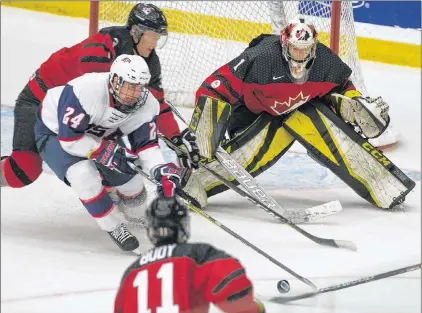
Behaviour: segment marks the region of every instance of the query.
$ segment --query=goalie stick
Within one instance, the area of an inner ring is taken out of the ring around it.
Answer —
[[[315,290],[318,289],[312,282],[300,275],[295,272],[277,260],[239,235],[235,232],[206,213],[198,207],[193,204],[190,200],[183,197],[179,195],[179,196],[184,202],[187,207],[221,229],[240,241],[244,244],[251,248],[256,252],[260,254],[274,264],[287,272],[302,282],[306,284]],[[136,171],[148,180],[157,186],[161,186],[161,183],[151,177],[147,174],[138,166],[131,162],[127,163]]]
[[[296,216],[299,221],[303,221],[305,223],[317,220],[339,212],[343,209],[342,208],[341,203],[337,200],[319,205],[311,208],[301,209],[296,212],[289,211]],[[200,163],[199,166],[203,168],[212,175],[222,182],[228,187],[257,206],[261,208],[269,214],[279,222],[279,218],[273,216],[272,210],[268,210],[267,206],[257,199],[253,197],[248,193],[213,170],[206,164]],[[183,151],[167,138],[163,135],[159,133],[159,138],[163,140],[170,148],[180,154],[181,153],[186,153]],[[291,219],[292,223],[296,220]]]
[[[268,301],[275,303],[282,304],[293,301],[313,297],[320,294],[331,292],[343,289],[352,287],[366,283],[375,281],[393,276],[394,276],[417,270],[421,268],[421,264],[419,263],[414,265],[409,266],[386,272],[362,278],[356,280],[327,287],[318,289],[311,292],[305,293],[300,295],[288,297],[280,296],[272,298]]]
[[[218,144],[217,150],[215,154],[218,162],[243,185],[242,186],[248,190],[248,185],[252,182],[258,193],[264,195],[262,198],[270,200],[270,205],[280,208],[284,211],[279,204],[260,187],[249,173],[245,170],[223,149]],[[320,245],[338,248],[345,248],[354,251],[358,250],[356,246],[353,242],[346,240],[340,240],[328,239],[315,236],[305,231],[287,218],[275,211],[271,209],[267,203],[264,204],[260,199],[250,196],[252,198],[260,205],[258,206],[280,222],[285,223],[309,239]],[[171,102],[167,102],[177,116],[186,124],[187,123]],[[245,178],[245,180],[238,180],[241,178]],[[236,190],[241,190],[240,188],[236,187]]]

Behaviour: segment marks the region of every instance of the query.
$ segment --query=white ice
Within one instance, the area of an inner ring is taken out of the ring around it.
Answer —
[[[343,211],[320,222],[302,226],[308,231],[321,237],[352,240],[358,247],[357,253],[318,246],[288,227],[277,224],[267,215],[233,192],[228,192],[210,199],[208,213],[284,264],[320,287],[324,287],[420,262],[421,229],[420,136],[421,70],[417,69],[363,62],[364,77],[370,94],[383,96],[391,105],[391,116],[400,132],[400,143],[394,150],[386,152],[387,156],[418,182],[407,198],[404,212],[388,212],[376,209],[361,199],[334,176],[303,154],[290,153],[258,179],[286,209],[309,207],[337,199],[343,204]],[[1,311],[8,313],[74,313],[112,312],[114,297],[122,272],[136,257],[122,253],[98,227],[85,211],[73,191],[47,172],[35,183],[23,189],[1,189]],[[32,72],[52,52],[65,45],[71,45],[87,36],[87,21],[80,19],[73,19],[1,7],[1,105],[11,105]],[[421,311],[421,287],[420,270],[407,274],[284,305],[266,303],[268,312],[310,313],[415,313]],[[212,224],[198,216],[192,216],[192,241],[204,241],[226,250],[240,259],[254,283],[258,296],[265,300],[277,295],[276,282],[280,279],[289,279],[291,286],[291,295],[309,291],[308,287]],[[1,141],[2,155],[10,153],[13,124],[12,109],[1,106]],[[140,228],[137,232],[144,250],[151,247]],[[191,111],[183,109],[183,114],[188,118]]]

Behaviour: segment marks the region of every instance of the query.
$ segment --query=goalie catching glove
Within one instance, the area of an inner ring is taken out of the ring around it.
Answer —
[[[387,127],[390,121],[388,113],[389,111],[389,105],[380,97],[375,98],[363,97],[357,90],[348,90],[343,95],[336,93],[331,94],[331,99],[337,112],[339,113],[344,120],[359,127],[363,135],[367,138],[375,138],[381,135]]]
[[[127,149],[118,144],[114,141],[108,140],[102,140],[100,147],[95,150],[89,151],[88,158],[112,170],[125,174],[134,175],[137,173],[127,162],[132,162],[138,158],[138,156]]]
[[[159,165],[151,169],[151,175],[154,179],[162,184],[162,186],[158,188],[158,192],[166,197],[172,197],[179,193],[181,189],[180,183],[181,179],[181,169],[173,163],[169,163],[164,165]]]
[[[176,145],[180,150],[180,152],[176,151],[177,156],[179,160],[181,166],[188,168],[198,169],[199,166],[200,156],[198,147],[196,143],[196,137],[192,131],[187,128],[179,136],[175,136],[171,139],[172,143]]]

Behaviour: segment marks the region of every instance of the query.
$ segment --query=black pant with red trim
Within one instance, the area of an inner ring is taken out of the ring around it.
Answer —
[[[13,150],[10,156],[2,156],[0,171],[0,182],[1,186],[8,186],[14,188],[20,188],[30,184],[36,180],[40,175],[42,171],[42,161],[38,153],[35,141],[34,127],[36,120],[36,116],[40,101],[36,98],[27,84],[17,98],[14,110]]]
[[[34,129],[36,118],[37,111],[40,105],[40,102],[32,93],[27,84],[17,98],[14,110],[14,121],[13,144],[13,151],[30,151],[38,153],[38,151],[35,142],[35,136]]]

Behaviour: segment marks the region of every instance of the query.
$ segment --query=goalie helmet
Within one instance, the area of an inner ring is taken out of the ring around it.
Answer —
[[[167,20],[164,14],[156,5],[150,4],[139,3],[134,6],[129,14],[126,26],[130,30],[134,25],[136,26],[133,33],[138,40],[139,41],[144,32],[150,31],[156,33],[161,36],[157,44],[158,49],[162,48],[165,44],[167,40],[168,35],[168,31],[167,29],[168,25]]]
[[[135,55],[126,55],[124,54],[117,57],[111,65],[109,77],[110,85],[110,92],[114,97],[116,104],[115,108],[124,113],[129,113],[133,112],[144,105],[148,97],[149,92],[146,87],[150,80],[151,76],[148,66],[144,59],[142,57]]]
[[[188,239],[190,235],[190,221],[187,209],[182,203],[181,200],[174,197],[169,198],[167,197],[159,197],[152,202],[145,212],[145,216],[147,224],[147,236],[154,245],[177,243],[185,243]]]
[[[282,48],[283,58],[288,64],[290,72],[289,75],[293,82],[300,84],[305,83],[309,75],[309,72],[315,58],[318,36],[317,32],[312,24],[307,22],[304,17],[298,17],[289,22],[285,28],[281,30],[280,37]]]

